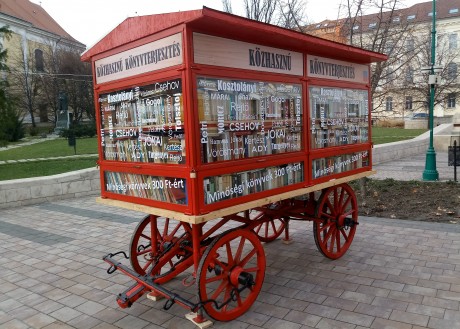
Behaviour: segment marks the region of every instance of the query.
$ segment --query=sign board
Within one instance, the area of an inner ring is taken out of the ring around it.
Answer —
[[[193,33],[194,57],[194,62],[200,64],[206,64],[227,67],[286,74],[301,76],[303,75],[303,54],[287,50],[263,46],[255,44],[218,37],[197,33]]]
[[[456,166],[460,166],[460,146],[448,146],[448,166],[454,166],[454,161],[456,165]],[[454,154],[454,149],[455,151],[455,157]],[[456,160],[456,161],[453,160],[457,159]]]
[[[365,84],[369,83],[369,66],[354,63],[341,61],[337,60],[309,55],[307,55],[307,73],[308,77],[327,79],[331,79],[339,81],[345,81]]]
[[[129,50],[95,61],[95,67],[96,83],[98,84],[120,79],[144,73],[158,70],[183,63],[182,36],[181,32],[170,36]]]

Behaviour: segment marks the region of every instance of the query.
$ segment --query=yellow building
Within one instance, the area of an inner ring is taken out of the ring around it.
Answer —
[[[335,20],[328,20],[307,26],[306,33],[329,39],[338,42],[352,44],[367,49],[385,53],[389,56],[389,60],[381,66],[373,66],[373,73],[378,78],[370,83],[375,83],[373,90],[373,116],[377,118],[409,119],[416,118],[426,118],[428,111],[428,97],[429,93],[428,72],[424,68],[429,67],[431,60],[431,34],[433,14],[432,1],[426,1],[407,8],[366,15],[358,15],[354,17]],[[460,112],[460,81],[458,72],[460,63],[460,4],[458,0],[436,0],[436,45],[435,66],[439,67],[434,114],[438,122],[449,122],[454,114]]]
[[[9,72],[2,72],[2,78],[7,79],[10,85],[11,92],[20,98],[19,105],[24,114],[24,123],[54,122],[58,119],[56,113],[59,104],[58,93],[66,89],[61,80],[56,80],[62,68],[63,54],[80,54],[86,49],[85,45],[75,39],[69,34],[39,5],[26,0],[0,1],[0,26],[7,26],[12,33],[10,38],[0,38],[0,42],[8,53],[8,58],[6,63],[10,70]]]

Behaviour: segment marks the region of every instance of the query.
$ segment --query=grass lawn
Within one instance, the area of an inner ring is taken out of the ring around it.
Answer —
[[[410,129],[396,128],[376,127],[372,127],[372,141],[376,144],[380,144],[387,143],[404,140],[411,139],[420,135],[429,130],[426,129]]]
[[[95,166],[96,157],[94,158],[77,158],[58,160],[52,160],[31,162],[0,165],[0,180],[5,180],[52,175],[91,167]],[[3,151],[0,151],[0,161],[66,156],[74,155],[74,148],[69,146],[67,139],[59,138],[59,139],[41,142],[36,144],[25,146]],[[409,139],[418,136],[427,130],[419,129],[410,130],[399,128],[390,128],[372,127],[372,138],[375,144],[379,144]],[[77,154],[97,154],[97,138],[83,138],[76,140],[76,146]]]
[[[37,161],[31,162],[8,164],[4,164],[0,165],[0,181],[6,180],[35,177],[53,175],[78,170],[87,168],[96,167],[96,162],[97,158],[74,158],[72,159]]]
[[[58,139],[46,141],[34,144],[11,149],[10,150],[0,151],[0,161],[26,159],[41,158],[63,156],[70,156],[75,154],[74,147],[68,146],[68,140],[63,138],[58,138]],[[97,138],[80,138],[76,140],[76,155],[87,154],[98,154],[97,145]]]

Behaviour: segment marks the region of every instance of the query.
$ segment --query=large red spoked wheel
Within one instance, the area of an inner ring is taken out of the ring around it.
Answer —
[[[236,229],[216,238],[206,250],[201,259],[198,270],[197,281],[199,297],[207,314],[212,318],[218,321],[230,321],[240,316],[248,310],[256,299],[261,289],[265,275],[266,261],[263,247],[257,236],[252,231],[245,229]]]
[[[272,242],[281,235],[284,230],[286,226],[286,222],[281,214],[273,214],[273,210],[280,208],[280,203],[275,203],[267,206],[263,209],[254,210],[258,212],[258,213],[254,219],[256,221],[260,221],[261,223],[252,228],[262,242]]]
[[[191,242],[191,230],[188,224],[177,221],[170,220],[169,218],[155,217],[151,222],[151,215],[147,215],[137,226],[131,239],[130,246],[130,261],[133,268],[139,274],[144,275],[148,273],[158,277],[163,277],[169,274],[171,279],[175,275],[174,271],[176,270],[178,264],[190,257],[192,253]],[[155,251],[152,247],[152,241],[156,246]],[[153,221],[154,226],[150,225]]]
[[[342,184],[325,189],[320,197],[316,211],[313,227],[313,232],[316,244],[320,252],[325,256],[331,259],[338,259],[344,255],[352,243],[358,223],[358,209],[356,196],[352,188],[347,184]]]

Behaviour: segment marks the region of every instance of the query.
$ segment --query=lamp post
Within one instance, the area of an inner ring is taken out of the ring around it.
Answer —
[[[436,153],[433,146],[433,134],[434,118],[433,120],[434,111],[435,85],[437,81],[437,77],[435,74],[435,65],[436,35],[436,0],[433,0],[432,21],[431,44],[431,58],[429,78],[430,90],[429,120],[430,135],[429,146],[427,150],[426,155],[425,169],[423,173],[423,180],[430,181],[439,180],[439,174],[436,168]]]

